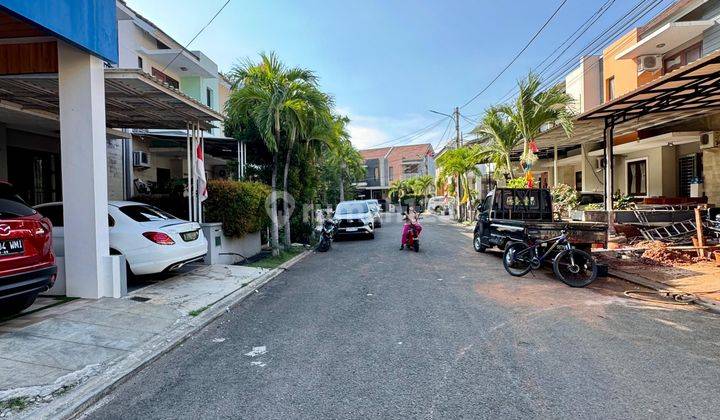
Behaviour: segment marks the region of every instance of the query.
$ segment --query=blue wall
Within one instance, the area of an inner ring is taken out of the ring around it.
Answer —
[[[107,61],[118,63],[118,42],[115,0],[0,0],[0,5],[17,16],[38,25],[59,37]]]

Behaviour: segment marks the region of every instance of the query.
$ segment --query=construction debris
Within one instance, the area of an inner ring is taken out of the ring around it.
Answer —
[[[673,249],[668,244],[661,241],[645,241],[634,245],[638,248],[644,249],[644,251],[640,257],[643,262],[647,264],[665,266],[670,267],[680,265],[692,264],[700,261],[704,261],[706,259],[699,257],[694,257],[680,250]]]

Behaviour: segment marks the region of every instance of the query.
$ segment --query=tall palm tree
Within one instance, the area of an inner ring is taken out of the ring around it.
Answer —
[[[260,53],[260,62],[256,63],[249,59],[233,68],[229,76],[233,81],[233,89],[226,105],[228,116],[232,119],[239,119],[246,115],[250,116],[257,128],[267,148],[272,154],[271,197],[271,243],[274,255],[279,253],[279,225],[277,215],[277,182],[281,145],[285,146],[287,152],[283,186],[287,191],[287,174],[290,157],[297,137],[306,130],[308,120],[323,107],[329,107],[328,98],[317,90],[317,79],[313,73],[307,69],[286,67],[274,53]],[[286,244],[290,242],[288,201],[284,199],[285,229]]]
[[[314,83],[301,80],[289,82],[286,96],[285,117],[288,135],[283,176],[283,191],[287,196],[288,192],[289,169],[291,165],[291,161],[298,138],[306,138],[315,125],[323,125],[326,118],[330,118],[330,108],[333,100],[327,95],[319,91]],[[284,234],[285,245],[288,247],[292,244],[291,237],[290,206],[289,200],[283,200]]]
[[[512,121],[497,107],[491,107],[485,111],[484,115],[480,123],[473,131],[476,135],[485,137],[489,140],[483,144],[480,150],[481,160],[494,164],[496,175],[506,171],[514,178],[514,173],[511,161],[511,153],[519,146],[522,141],[516,124]]]
[[[338,168],[340,201],[345,201],[345,180],[356,180],[364,175],[364,160],[358,151],[351,143],[345,127],[345,122],[338,122],[335,127],[340,136],[337,144],[330,149],[329,159],[329,163]]]
[[[540,77],[536,74],[531,72],[527,77],[518,82],[519,93],[517,98],[512,104],[499,106],[499,111],[505,114],[516,126],[523,143],[523,157],[528,155],[528,144],[540,134],[544,126],[551,125],[560,125],[568,137],[572,134],[573,126],[572,115],[568,107],[573,101],[572,97],[565,92],[563,86],[557,85],[544,90]]]
[[[277,214],[277,182],[281,145],[283,141],[283,130],[290,133],[290,138],[294,139],[301,115],[307,111],[297,100],[297,92],[307,85],[313,85],[317,82],[315,76],[311,71],[298,68],[287,68],[274,53],[260,53],[260,62],[256,63],[249,59],[233,68],[229,76],[233,82],[232,91],[226,105],[227,114],[231,119],[240,120],[245,116],[249,116],[256,126],[265,145],[272,155],[272,174],[270,182],[272,189],[270,195],[270,221],[272,225],[270,243],[276,256],[279,252],[279,226]]]

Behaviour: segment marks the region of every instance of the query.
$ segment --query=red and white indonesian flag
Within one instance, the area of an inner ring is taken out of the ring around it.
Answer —
[[[196,145],[196,165],[195,169],[197,184],[197,192],[200,203],[206,200],[208,196],[207,187],[207,181],[205,172],[204,157],[202,145],[199,140]]]

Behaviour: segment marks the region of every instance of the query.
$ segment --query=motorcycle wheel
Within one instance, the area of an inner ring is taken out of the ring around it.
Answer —
[[[317,251],[320,252],[326,252],[330,249],[331,243],[328,239],[324,238],[322,238],[317,247]]]
[[[571,249],[560,252],[553,261],[553,271],[558,278],[566,284],[572,287],[585,287],[594,281],[597,277],[597,264],[590,254],[584,251],[577,249]]]
[[[522,242],[515,242],[507,245],[503,254],[503,266],[510,275],[518,277],[523,276],[531,270],[531,256],[529,252],[517,257],[516,254],[528,249],[528,245]]]
[[[419,240],[415,239],[413,243],[413,249],[415,252],[419,252]]]

